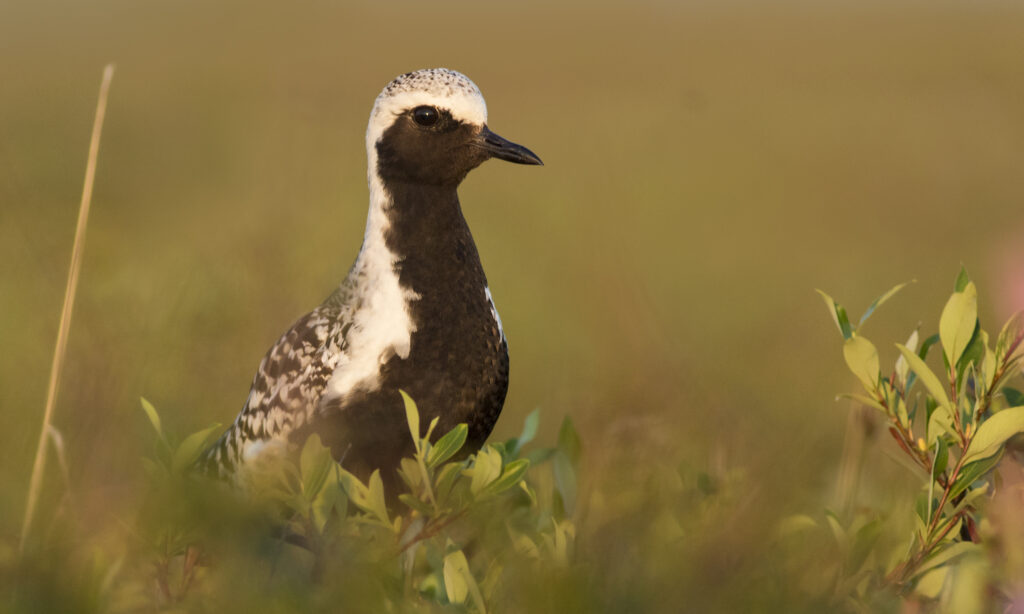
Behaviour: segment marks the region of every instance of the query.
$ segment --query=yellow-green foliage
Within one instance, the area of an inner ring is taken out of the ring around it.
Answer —
[[[422,425],[416,403],[402,392],[414,454],[400,463],[401,491],[387,493],[378,470],[364,482],[337,464],[315,434],[291,456],[246,469],[245,492],[194,475],[193,467],[201,451],[220,430],[217,424],[178,439],[167,433],[159,410],[143,398],[142,410],[153,432],[151,453],[142,460],[143,494],[139,507],[114,510],[114,522],[83,524],[72,506],[47,519],[50,533],[35,537],[24,559],[0,558],[6,592],[15,611],[71,610],[105,612],[166,611],[466,611],[470,612],[635,610],[671,612],[680,599],[703,608],[758,608],[783,611],[872,611],[914,607],[943,612],[991,611],[1012,603],[1021,570],[1018,500],[1024,484],[993,487],[1009,439],[1024,431],[1024,394],[1007,385],[1019,375],[1024,354],[1024,314],[1011,317],[992,344],[977,316],[977,288],[962,271],[939,319],[939,332],[919,343],[916,329],[906,344],[894,344],[892,369],[881,370],[879,352],[862,332],[868,317],[903,285],[876,299],[855,327],[841,304],[821,293],[843,339],[843,355],[866,394],[846,395],[874,413],[863,424],[887,433],[913,476],[896,502],[882,508],[869,496],[879,463],[865,463],[865,447],[844,449],[845,461],[874,468],[864,476],[865,492],[848,485],[843,506],[818,513],[811,506],[783,519],[749,510],[758,499],[758,481],[747,471],[717,467],[697,471],[664,458],[637,470],[620,454],[599,480],[585,472],[585,447],[570,418],[564,419],[554,448],[530,446],[539,431],[539,410],[528,415],[518,436],[461,456],[467,426],[436,434],[437,419]],[[694,593],[701,579],[729,571],[743,591],[727,595]],[[931,348],[941,348],[939,370],[927,365]]]
[[[355,603],[372,604],[373,611],[458,605],[477,612],[487,612],[507,587],[505,567],[567,568],[574,560],[575,525],[566,511],[567,480],[541,479],[536,473],[552,466],[548,459],[567,459],[561,469],[573,484],[579,460],[579,441],[569,420],[564,423],[558,448],[523,451],[537,433],[539,413],[531,413],[520,436],[500,444],[491,444],[462,460],[451,460],[461,449],[468,433],[464,423],[443,436],[434,436],[435,419],[423,433],[414,401],[403,393],[415,455],[403,460],[399,473],[405,488],[400,493],[386,493],[378,470],[365,483],[338,465],[314,434],[294,457],[247,469],[247,490],[243,493],[192,475],[191,467],[212,431],[206,429],[184,438],[179,445],[169,442],[156,409],[144,399],[143,408],[157,433],[155,456],[144,460],[148,475],[147,502],[129,534],[145,546],[125,553],[117,566],[120,571],[103,588],[102,601],[129,609],[182,607],[191,610],[234,608],[224,595],[241,591],[270,601],[293,600],[309,604],[334,601],[339,607]],[[365,565],[356,584],[344,576]],[[531,458],[542,465],[528,475]]]
[[[918,346],[919,330],[915,329],[906,344],[894,344],[899,354],[891,370],[881,370],[878,349],[860,331],[873,311],[907,284],[898,285],[874,302],[854,328],[845,309],[824,292],[820,292],[844,340],[843,353],[849,368],[862,383],[866,395],[845,395],[881,413],[881,421],[921,483],[913,508],[890,514],[912,518],[910,534],[892,548],[876,547],[885,521],[880,512],[848,511],[841,515],[828,511],[824,523],[831,529],[844,562],[837,571],[835,599],[867,607],[884,591],[949,612],[997,610],[1016,599],[1017,570],[1007,570],[999,549],[1024,547],[990,521],[985,511],[999,480],[993,471],[999,464],[1009,439],[1024,432],[1024,400],[1018,390],[1007,386],[1008,381],[1019,376],[1024,358],[1024,311],[1007,320],[993,346],[978,317],[978,291],[962,267],[938,322],[938,331]],[[802,515],[785,523],[795,532],[816,527]],[[936,372],[926,362],[930,348],[941,348],[941,369]],[[1019,466],[1011,462],[1005,470],[1020,472]]]

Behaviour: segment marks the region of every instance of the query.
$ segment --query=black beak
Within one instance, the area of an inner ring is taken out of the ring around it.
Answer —
[[[512,142],[490,131],[485,124],[475,139],[473,145],[490,153],[493,157],[514,163],[532,165],[544,165],[539,157],[527,148]]]

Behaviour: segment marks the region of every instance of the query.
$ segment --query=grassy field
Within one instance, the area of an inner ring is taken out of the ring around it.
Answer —
[[[530,410],[543,408],[542,439],[551,439],[563,414],[573,416],[585,444],[584,479],[646,481],[662,466],[682,463],[714,473],[742,472],[749,488],[722,528],[680,562],[676,596],[695,586],[724,597],[751,588],[726,570],[763,552],[760,535],[784,514],[830,504],[849,406],[832,399],[851,387],[835,332],[813,289],[824,288],[858,314],[878,293],[903,280],[918,279],[871,322],[869,331],[880,339],[902,339],[921,321],[932,330],[958,267],[964,262],[981,289],[981,321],[993,329],[1024,304],[1024,8],[1010,2],[782,3],[651,2],[634,3],[338,3],[196,2],[6,3],[0,6],[0,239],[0,543],[16,544],[57,323],[98,81],[104,63],[116,63],[68,361],[54,420],[66,441],[77,514],[86,526],[104,527],[136,497],[138,457],[152,445],[137,399],[144,395],[160,408],[169,430],[185,432],[234,419],[262,353],[291,322],[326,296],[346,272],[361,242],[366,206],[364,130],[375,94],[395,75],[426,66],[448,66],[471,76],[487,98],[492,129],[540,154],[546,166],[535,169],[492,163],[471,174],[460,194],[510,341],[513,383],[495,437],[513,436]],[[881,453],[889,446],[871,443],[869,497],[888,502],[906,475]],[[64,489],[57,466],[50,464],[42,506],[51,510]]]

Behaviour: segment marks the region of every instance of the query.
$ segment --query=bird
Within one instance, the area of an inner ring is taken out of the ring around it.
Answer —
[[[464,453],[481,448],[503,408],[509,381],[508,342],[456,190],[469,172],[491,158],[526,165],[543,165],[541,159],[527,148],[497,135],[488,128],[486,103],[478,87],[464,74],[443,67],[404,73],[388,83],[374,101],[366,132],[369,204],[362,246],[346,277],[321,304],[295,322],[265,354],[255,374],[245,404],[230,427],[200,456],[199,465],[210,475],[240,482],[248,469],[296,450],[314,433],[347,470],[364,480],[378,469],[387,488],[395,486],[399,461],[414,451],[400,390],[415,400],[425,423],[437,417],[436,433],[445,433],[463,422],[468,428]]]

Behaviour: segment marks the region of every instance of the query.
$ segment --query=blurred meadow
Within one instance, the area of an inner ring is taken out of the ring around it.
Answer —
[[[54,423],[63,435],[79,521],[99,532],[138,496],[138,460],[153,444],[137,399],[143,395],[160,408],[167,429],[182,433],[235,418],[261,356],[283,330],[326,296],[344,276],[362,240],[367,202],[364,133],[373,98],[396,74],[441,65],[470,75],[487,97],[491,129],[538,152],[546,166],[528,169],[492,161],[470,175],[459,192],[511,344],[511,389],[494,438],[514,436],[531,410],[542,408],[541,440],[551,440],[563,415],[572,415],[585,445],[581,479],[598,490],[604,480],[652,481],[656,467],[682,465],[745,476],[744,502],[677,567],[685,581],[664,580],[665,600],[698,586],[737,608],[750,585],[741,570],[765,561],[763,534],[785,514],[831,505],[850,405],[834,396],[853,387],[834,328],[813,289],[822,287],[858,315],[877,294],[901,281],[918,280],[873,317],[868,329],[873,338],[903,340],[918,323],[931,335],[961,262],[979,285],[981,322],[996,330],[1024,301],[1024,6],[1015,2],[517,2],[513,3],[139,2],[0,2],[0,494],[0,542],[16,544],[46,389],[100,74],[107,61],[117,64],[103,137],[82,275]],[[908,474],[884,455],[891,441],[870,445],[871,495],[884,502]],[[49,463],[41,508],[52,508],[64,490],[58,464]],[[893,345],[880,342],[883,363],[896,359]],[[605,556],[633,556],[609,542]]]

